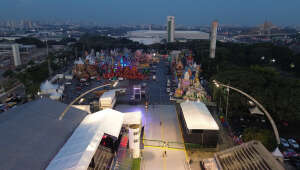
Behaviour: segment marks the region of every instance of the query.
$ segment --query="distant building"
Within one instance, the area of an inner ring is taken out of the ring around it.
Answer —
[[[167,41],[168,35],[167,31],[159,30],[138,30],[136,31],[131,31],[126,34],[126,37],[131,40],[134,41],[147,45],[155,43],[161,43],[165,38]],[[175,37],[173,38],[179,41],[195,40],[197,39],[198,40],[202,39],[207,40],[209,39],[209,34],[204,32],[198,31],[176,31],[174,34]]]
[[[216,43],[217,35],[218,22],[217,21],[213,21],[211,26],[210,39],[210,58],[213,58],[211,59],[215,58]]]
[[[14,62],[15,67],[16,66],[18,66],[22,64],[20,54],[19,44],[12,44],[12,50]]]
[[[168,32],[167,42],[174,42],[175,36],[175,17],[173,16],[167,16],[167,34]]]
[[[0,67],[11,66],[18,66],[27,62],[30,56],[36,48],[36,45],[29,45],[15,44],[5,43],[1,43],[0,46]]]

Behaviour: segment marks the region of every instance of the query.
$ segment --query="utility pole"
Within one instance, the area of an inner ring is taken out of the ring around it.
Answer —
[[[228,107],[229,93],[229,88],[228,87],[226,88],[227,94],[226,107],[226,120],[228,120],[228,116],[227,115],[228,111]]]

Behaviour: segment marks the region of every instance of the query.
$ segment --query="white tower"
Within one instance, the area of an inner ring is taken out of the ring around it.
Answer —
[[[211,59],[215,58],[216,43],[217,33],[218,22],[217,21],[213,21],[211,26],[210,39],[210,58],[213,58]]]
[[[12,44],[12,49],[14,61],[14,65],[17,66],[21,65],[21,63],[22,65],[20,56],[19,45],[17,44]]]
[[[174,42],[175,36],[175,17],[173,16],[167,16],[167,34],[168,32],[167,42]]]

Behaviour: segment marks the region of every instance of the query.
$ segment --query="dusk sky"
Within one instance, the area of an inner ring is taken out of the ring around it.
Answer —
[[[205,25],[216,19],[222,24],[256,25],[261,24],[267,19],[277,25],[300,25],[300,17],[300,0],[214,0],[126,0],[1,0],[0,11],[0,19],[32,19],[36,20],[45,19],[71,19],[75,21],[95,21],[100,24],[165,24],[167,15],[174,15],[176,18],[176,24],[189,25]]]

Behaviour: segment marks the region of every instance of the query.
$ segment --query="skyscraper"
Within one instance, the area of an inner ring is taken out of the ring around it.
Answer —
[[[175,17],[173,16],[167,16],[167,34],[168,32],[167,42],[174,42],[175,34]]]
[[[215,58],[216,43],[217,35],[217,31],[218,23],[217,21],[213,21],[211,26],[210,39],[210,58],[213,58],[211,59]]]
[[[12,46],[12,50],[14,62],[15,67],[16,66],[18,66],[22,64],[21,61],[20,55],[19,46],[18,44],[13,44]]]

